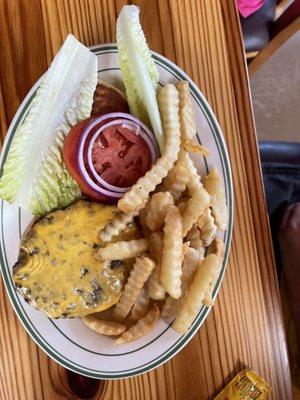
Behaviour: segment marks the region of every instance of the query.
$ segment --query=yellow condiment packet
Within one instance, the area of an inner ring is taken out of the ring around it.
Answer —
[[[270,386],[259,376],[255,372],[251,370],[244,370],[237,375],[222,391],[222,392],[217,395],[214,400],[263,400],[267,399],[267,395],[271,390]]]

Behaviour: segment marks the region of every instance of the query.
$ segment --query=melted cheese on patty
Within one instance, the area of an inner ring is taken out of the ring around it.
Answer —
[[[121,265],[119,261],[101,263],[95,259],[95,252],[102,245],[98,237],[98,232],[112,219],[117,215],[117,207],[81,200],[65,209],[53,212],[32,226],[27,236],[21,245],[20,256],[13,270],[13,276],[17,289],[30,304],[43,311],[51,318],[82,316],[101,311],[113,305],[118,301],[127,270],[132,264],[132,260],[123,261]],[[139,237],[137,229],[133,224],[114,240],[128,240]]]

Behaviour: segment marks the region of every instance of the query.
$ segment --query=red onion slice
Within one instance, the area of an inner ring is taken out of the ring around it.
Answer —
[[[84,129],[78,152],[78,166],[86,182],[97,192],[113,198],[119,198],[123,197],[124,193],[130,189],[130,187],[118,187],[110,184],[103,179],[97,172],[94,167],[92,160],[92,152],[93,146],[96,140],[107,127],[114,125],[122,125],[142,137],[147,144],[150,151],[152,165],[156,160],[159,153],[158,146],[156,139],[151,131],[139,120],[129,114],[123,113],[109,113],[92,120]],[[97,183],[94,182],[86,168],[84,161],[85,151],[85,144],[92,130],[100,124],[107,120],[111,120],[110,121],[100,126],[94,133],[88,145],[87,156],[89,169]]]
[[[128,124],[128,120],[122,119],[116,119],[102,126],[96,131],[92,137],[88,146],[87,156],[88,158],[88,164],[91,171],[96,180],[105,188],[112,191],[123,193],[127,192],[131,186],[122,188],[110,184],[103,179],[97,172],[94,167],[92,159],[92,152],[94,144],[97,139],[107,127],[114,125],[122,125],[122,126],[126,125],[126,128],[132,131],[132,125],[136,128],[134,132],[137,135],[142,137],[147,144],[150,151],[151,157],[151,165],[156,161],[157,155],[154,148],[151,140],[147,134],[141,129],[139,125],[135,122],[130,125]]]

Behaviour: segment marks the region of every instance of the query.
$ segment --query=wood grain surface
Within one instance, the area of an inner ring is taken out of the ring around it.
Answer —
[[[232,165],[235,193],[235,214],[233,240],[229,264],[221,290],[213,310],[193,340],[173,359],[155,370],[135,378],[102,382],[93,398],[104,400],[114,399],[146,400],[150,399],[205,400],[212,399],[241,369],[248,367],[255,370],[269,382],[273,389],[270,399],[287,400],[292,399],[286,344],[262,183],[243,48],[234,0],[142,0],[133,2],[141,7],[141,19],[150,47],[174,61],[189,74],[206,96],[218,118],[226,139]],[[9,124],[20,103],[33,84],[47,68],[66,35],[71,32],[86,45],[115,41],[115,22],[117,14],[126,1],[120,0],[0,0],[0,124],[2,141]],[[47,357],[28,336],[15,315],[1,282],[0,303],[1,310],[0,323],[0,400],[37,400],[78,399],[68,384],[66,370]]]

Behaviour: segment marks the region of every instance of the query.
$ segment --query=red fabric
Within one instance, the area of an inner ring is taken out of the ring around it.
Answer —
[[[238,9],[241,15],[245,18],[252,14],[263,6],[264,2],[264,0],[237,0],[237,3]]]

